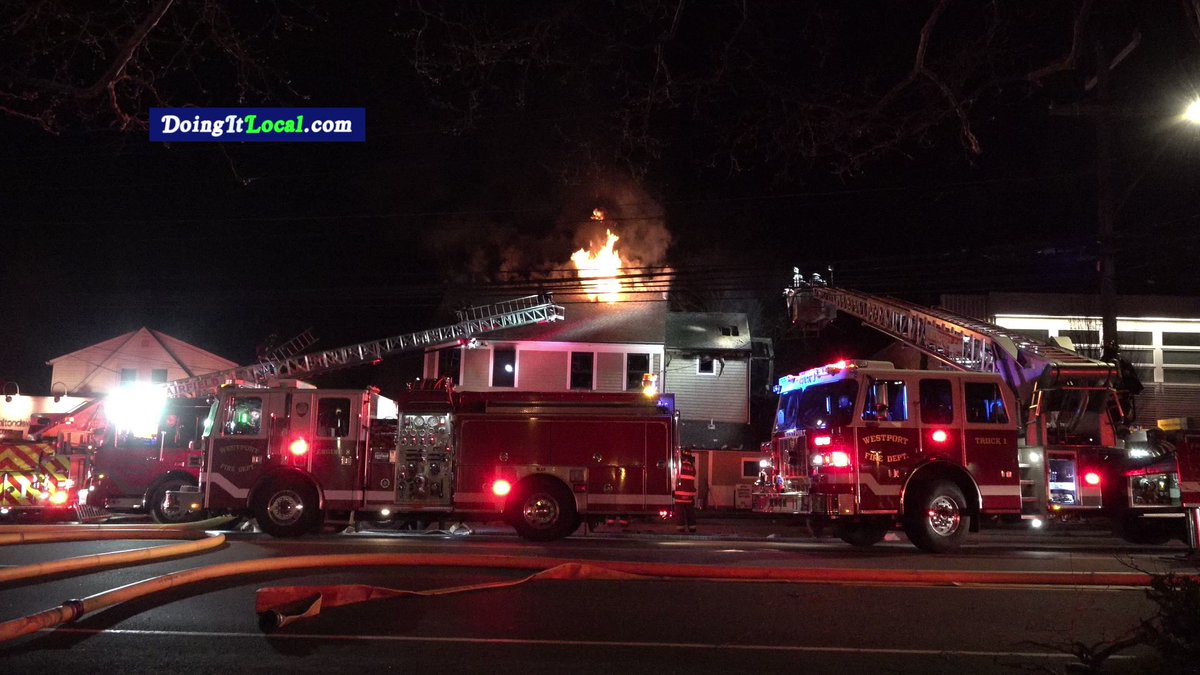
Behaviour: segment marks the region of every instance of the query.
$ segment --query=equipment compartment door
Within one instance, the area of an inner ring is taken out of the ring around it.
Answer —
[[[658,508],[670,508],[673,503],[673,486],[671,466],[674,450],[668,422],[652,422],[645,425],[646,432],[645,493],[646,507],[649,511]]]
[[[645,507],[646,426],[644,422],[606,420],[602,421],[563,421],[553,424],[550,464],[565,466],[588,466],[587,490],[589,510],[610,513],[642,511]]]

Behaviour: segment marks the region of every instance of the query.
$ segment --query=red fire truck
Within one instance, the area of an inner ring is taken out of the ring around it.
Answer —
[[[679,452],[672,396],[617,393],[456,392],[446,381],[428,381],[403,393],[395,403],[395,418],[380,417],[392,406],[377,390],[326,390],[294,385],[256,389],[228,388],[220,392],[207,421],[205,443],[207,461],[200,480],[202,496],[185,491],[168,495],[187,507],[254,516],[262,530],[277,536],[297,536],[316,529],[326,513],[338,512],[377,522],[415,515],[507,520],[522,537],[545,542],[567,536],[585,520],[658,514],[671,510]]]
[[[71,520],[81,517],[78,511],[78,489],[85,475],[86,459],[83,454],[62,453],[53,444],[17,441],[13,442],[0,442],[0,520],[35,517],[41,520]]]
[[[1138,458],[1127,445],[1115,365],[1084,357],[1061,345],[1039,342],[991,324],[902,302],[797,279],[787,295],[796,321],[813,315],[827,321],[830,307],[857,317],[940,365],[942,370],[900,370],[885,362],[845,361],[781,378],[776,389],[780,396],[764,474],[755,498],[757,511],[799,514],[821,523],[833,523],[840,538],[854,545],[874,545],[898,522],[916,546],[934,552],[954,550],[984,516],[1023,517],[1041,524],[1046,518],[1079,519],[1098,514],[1111,518],[1128,540],[1144,543],[1183,536],[1186,505],[1181,501],[1179,464],[1190,460],[1158,444]]]

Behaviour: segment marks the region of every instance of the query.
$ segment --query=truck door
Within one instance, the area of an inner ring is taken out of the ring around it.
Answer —
[[[1020,473],[1017,424],[1006,400],[1007,389],[994,379],[963,379],[962,384],[964,405],[962,406],[963,422],[964,451],[966,466],[979,485],[984,512],[1019,512],[1023,505]],[[1027,489],[1033,490],[1034,486],[1030,483]]]
[[[258,391],[235,390],[221,393],[215,424],[211,432],[208,479],[206,486],[206,502],[210,508],[235,508],[245,506],[251,489],[262,474],[272,453],[279,454],[279,448],[272,448],[270,444],[281,442],[272,436],[280,436],[278,423],[272,425],[272,420],[285,420],[284,394],[276,391]]]
[[[311,472],[324,491],[326,508],[337,509],[357,508],[362,496],[360,478],[362,464],[360,458],[365,450],[366,435],[362,428],[363,396],[353,396],[348,393],[329,395],[315,394],[315,415],[310,411],[303,419],[294,414],[293,425],[298,419],[307,421],[308,438],[311,439],[310,462]]]
[[[900,496],[903,484],[912,469],[923,462],[921,430],[918,423],[919,416],[914,405],[910,411],[910,381],[902,377],[867,377],[860,425],[854,427],[858,449],[856,463],[860,493],[859,508],[862,513],[894,513],[901,508]]]
[[[671,422],[660,420],[646,422],[645,496],[646,508],[652,510],[671,507],[673,503],[672,462],[675,444],[671,433]]]

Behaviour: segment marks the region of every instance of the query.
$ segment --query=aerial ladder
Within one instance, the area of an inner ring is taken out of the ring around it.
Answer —
[[[306,377],[329,371],[378,361],[386,356],[414,349],[444,345],[469,339],[473,335],[502,329],[561,320],[565,317],[563,306],[554,304],[551,294],[544,293],[491,304],[472,307],[456,311],[458,321],[451,325],[419,331],[308,354],[287,354],[288,350],[278,350],[254,364],[173,381],[165,385],[168,396],[186,398],[202,396],[214,392],[226,383],[264,386],[283,379]]]
[[[1108,466],[1102,499],[1088,504],[1061,504],[1062,515],[1101,508],[1118,519],[1127,533],[1137,530],[1146,538],[1159,539],[1170,528],[1146,525],[1180,517],[1178,469],[1149,474],[1138,465],[1174,466],[1174,457],[1165,463],[1155,456],[1142,462],[1132,461],[1124,440],[1128,430],[1122,427],[1126,418],[1118,388],[1122,386],[1120,365],[1087,357],[1056,341],[1039,340],[996,325],[943,310],[829,285],[816,274],[807,280],[794,268],[792,284],[784,293],[794,325],[827,324],[841,311],[951,370],[998,374],[1016,394],[1024,436],[1021,440],[1020,466],[1023,508],[1031,515],[1040,503],[1053,502],[1053,484],[1065,482],[1065,472],[1084,463]],[[1131,494],[1142,493],[1141,503],[1130,504]],[[1149,513],[1159,518],[1144,519]],[[1130,481],[1140,482],[1131,488]]]

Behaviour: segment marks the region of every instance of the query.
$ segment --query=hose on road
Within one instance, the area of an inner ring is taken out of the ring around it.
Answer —
[[[917,585],[1048,585],[1141,587],[1150,585],[1152,575],[1143,573],[1042,572],[980,572],[976,571],[764,568],[644,562],[598,562],[555,558],[485,555],[375,554],[336,554],[284,557],[230,562],[171,573],[61,604],[57,607],[0,624],[0,643],[66,623],[118,604],[191,584],[242,575],[313,569],[332,570],[354,567],[452,567],[517,570],[541,572],[567,564],[587,566],[595,574],[620,573],[650,578],[734,581],[765,581],[821,583],[891,583]]]

